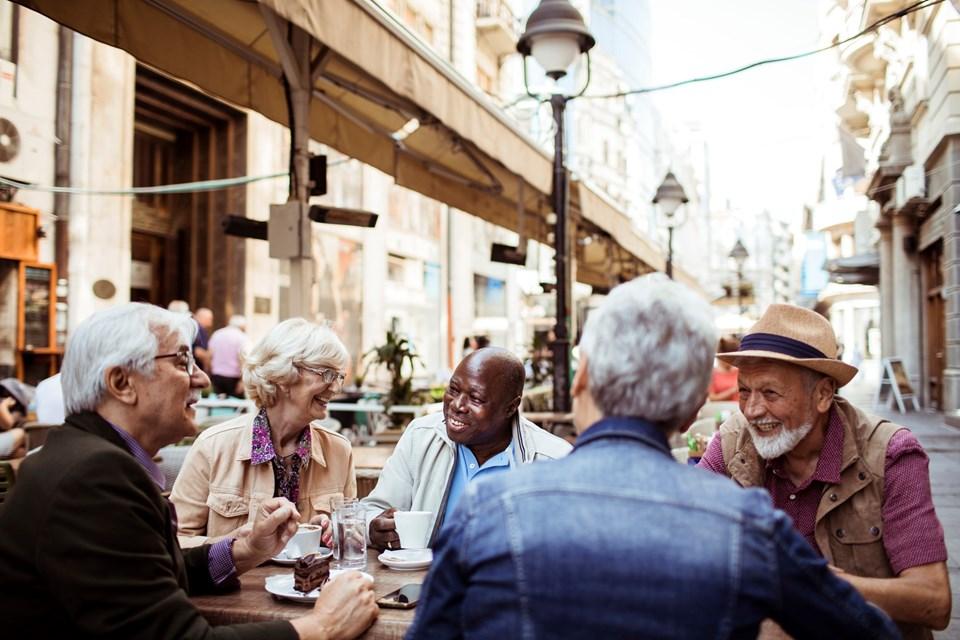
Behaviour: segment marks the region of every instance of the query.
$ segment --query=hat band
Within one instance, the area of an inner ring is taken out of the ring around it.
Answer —
[[[825,354],[806,343],[788,337],[767,333],[752,333],[742,337],[739,351],[769,351],[800,358],[826,358]]]

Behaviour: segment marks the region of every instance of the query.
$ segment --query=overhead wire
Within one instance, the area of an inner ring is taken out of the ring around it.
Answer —
[[[878,20],[859,32],[842,40],[820,48],[792,55],[770,58],[750,63],[728,71],[650,87],[634,89],[609,94],[593,95],[583,95],[579,99],[611,99],[656,92],[693,84],[729,77],[755,68],[771,64],[796,60],[811,56],[840,47],[873,32],[888,23],[920,10],[942,3],[945,0],[921,0],[890,14]]]

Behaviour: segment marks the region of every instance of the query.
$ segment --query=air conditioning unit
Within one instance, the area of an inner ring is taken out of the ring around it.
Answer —
[[[918,165],[911,165],[906,168],[896,182],[895,206],[899,208],[914,198],[924,198],[926,195],[926,188],[924,171],[922,166]]]
[[[0,108],[0,177],[27,183],[47,183],[51,181],[53,144],[51,144],[52,134],[42,135],[42,126],[39,120],[13,110]]]

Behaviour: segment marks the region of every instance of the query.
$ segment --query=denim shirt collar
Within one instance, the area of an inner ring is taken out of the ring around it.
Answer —
[[[592,442],[604,439],[621,438],[636,440],[654,449],[659,450],[667,456],[671,455],[667,438],[663,431],[651,423],[640,418],[617,416],[603,418],[593,424],[579,436],[574,447],[575,451]]]

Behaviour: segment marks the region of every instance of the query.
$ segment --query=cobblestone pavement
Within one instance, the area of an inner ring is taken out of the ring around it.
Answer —
[[[945,631],[933,634],[939,640],[960,640],[960,429],[946,425],[941,413],[908,410],[904,415],[887,406],[874,407],[879,377],[879,368],[876,361],[867,361],[861,364],[861,373],[840,393],[862,409],[873,412],[911,429],[923,445],[930,459],[931,486],[936,510],[945,532],[948,552],[948,564],[953,594],[952,622]]]

